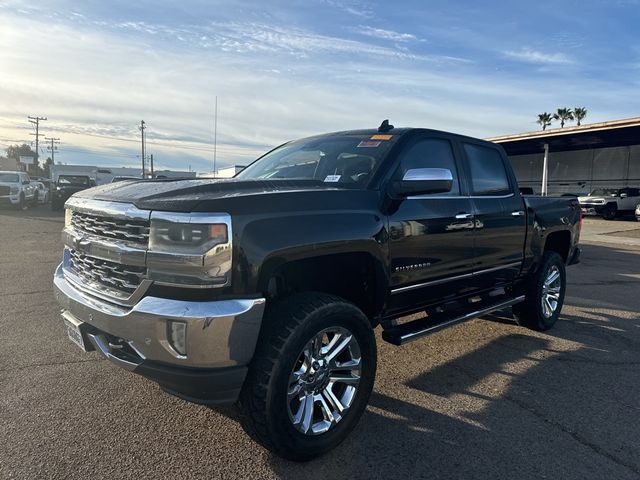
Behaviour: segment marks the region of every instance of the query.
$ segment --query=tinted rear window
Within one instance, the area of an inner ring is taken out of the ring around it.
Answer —
[[[506,169],[501,154],[495,149],[490,147],[486,147],[474,144],[464,143],[464,148],[467,156],[470,169],[472,191],[473,195],[488,196],[509,194],[511,190]]]

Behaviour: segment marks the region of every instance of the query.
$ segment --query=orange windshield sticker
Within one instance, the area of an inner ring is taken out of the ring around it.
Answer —
[[[374,135],[369,139],[374,140],[382,140],[386,141],[392,139],[393,135],[387,135],[377,134],[375,135]]]

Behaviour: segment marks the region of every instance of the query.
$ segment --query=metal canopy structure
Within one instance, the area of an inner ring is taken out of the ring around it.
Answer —
[[[488,140],[500,144],[505,150],[513,166],[520,185],[534,188],[535,193],[548,194],[560,194],[565,193],[586,194],[593,189],[602,187],[615,188],[640,185],[640,117],[634,118],[510,135],[489,138]]]
[[[508,155],[523,155],[543,152],[545,143],[549,144],[550,151],[571,151],[595,148],[605,148],[636,145],[640,145],[640,117],[628,119],[569,127],[489,138],[486,140],[501,144],[506,151]]]

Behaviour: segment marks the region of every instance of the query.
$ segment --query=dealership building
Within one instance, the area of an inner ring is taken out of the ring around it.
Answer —
[[[552,195],[565,193],[586,194],[597,188],[640,187],[640,118],[635,118],[561,128],[489,138],[489,140],[499,144],[505,149],[513,166],[520,186],[533,188],[534,193],[538,194],[542,192],[545,158],[546,160],[547,193]]]

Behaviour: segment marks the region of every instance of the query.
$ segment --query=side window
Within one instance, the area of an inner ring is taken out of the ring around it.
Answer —
[[[637,188],[629,188],[629,193],[627,194],[631,197],[635,197],[640,196],[640,190]]]
[[[472,195],[486,196],[497,195],[505,195],[511,193],[511,189],[503,160],[498,150],[490,147],[486,147],[474,144],[464,143],[464,147],[468,160],[470,170]]]
[[[448,140],[432,138],[418,141],[403,151],[400,156],[400,164],[399,171],[395,173],[397,179],[401,179],[408,170],[420,168],[441,168],[450,170],[452,174],[453,178],[452,190],[444,195],[456,196],[460,195],[460,191],[458,175],[453,150],[451,144]],[[444,194],[437,194],[441,196]]]

